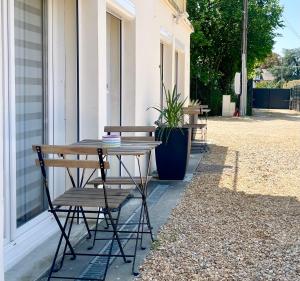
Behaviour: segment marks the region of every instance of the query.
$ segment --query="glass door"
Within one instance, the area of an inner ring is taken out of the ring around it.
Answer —
[[[164,97],[164,46],[162,42],[160,45],[160,104],[161,108],[163,107]]]
[[[112,126],[121,126],[121,110],[122,112],[121,103],[121,20],[114,16],[107,12],[107,125]]]
[[[122,123],[121,117],[122,115],[122,104],[121,81],[121,52],[122,40],[121,29],[122,23],[120,19],[116,17],[109,13],[107,13],[107,126],[120,126]],[[121,173],[121,169],[119,161],[114,157],[109,159],[111,166],[109,174],[113,176],[119,176]]]
[[[178,78],[179,72],[179,55],[178,51],[175,51],[175,70],[174,68],[175,74],[175,85],[177,88],[177,90],[179,90],[178,87],[178,80],[179,76]]]
[[[47,205],[43,191],[40,171],[35,167],[34,160],[36,157],[32,150],[32,144],[36,144],[45,143],[47,139],[47,118],[46,65],[46,52],[44,18],[44,0],[15,0],[14,11],[14,22],[15,26],[14,30],[15,60],[15,139],[16,143],[15,148],[16,190],[16,224],[18,228],[47,209]]]

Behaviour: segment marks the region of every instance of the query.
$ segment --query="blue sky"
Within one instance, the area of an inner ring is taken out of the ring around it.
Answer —
[[[282,36],[275,39],[276,42],[273,51],[277,53],[282,54],[282,49],[286,49],[299,48],[300,46],[300,0],[280,0],[280,4],[284,6],[284,16],[283,18],[285,26],[283,29],[279,29],[278,32],[282,34]]]

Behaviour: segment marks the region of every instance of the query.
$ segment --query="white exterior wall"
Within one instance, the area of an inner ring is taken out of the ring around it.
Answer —
[[[4,184],[3,179],[3,166],[4,162],[3,155],[3,146],[4,142],[3,138],[4,134],[3,126],[4,122],[4,116],[3,112],[4,98],[3,94],[4,90],[4,81],[2,65],[3,65],[3,47],[1,43],[3,40],[3,22],[2,9],[3,9],[1,1],[0,6],[0,281],[4,281],[4,273],[3,248],[4,240],[3,242],[4,232],[4,192],[3,188]]]
[[[181,66],[179,74],[183,76],[181,88],[177,89],[187,98],[189,95],[190,59],[190,35],[192,31],[191,27],[182,19],[177,23],[173,16],[177,14],[164,0],[144,1],[134,0],[137,9],[136,18],[136,94],[136,125],[151,125],[157,120],[158,114],[154,110],[145,111],[150,106],[158,106],[160,103],[160,42],[164,43],[165,47],[164,58],[164,81],[167,89],[173,90],[175,82],[175,50],[179,51]]]
[[[182,18],[177,23],[173,16],[177,13],[163,0],[79,0],[79,16],[78,20],[79,30],[79,116],[80,138],[97,138],[103,136],[103,127],[107,125],[106,52],[106,11],[122,19],[122,125],[152,125],[159,115],[153,110],[146,111],[148,107],[160,105],[160,42],[165,44],[164,77],[167,88],[172,89],[175,82],[175,51],[179,51],[180,78],[180,91],[185,97],[189,96],[189,64],[190,34],[192,30],[188,23]],[[49,72],[48,77],[48,90],[50,99],[49,110],[49,119],[52,123],[49,127],[49,143],[64,143],[72,140],[76,135],[74,129],[76,125],[75,119],[76,115],[71,111],[76,105],[71,93],[77,91],[74,87],[74,57],[76,49],[68,53],[68,46],[74,42],[74,18],[67,12],[72,0],[48,0],[48,47]],[[3,207],[3,195],[4,185],[2,173],[9,174],[6,157],[9,153],[4,148],[9,141],[8,136],[4,137],[9,125],[8,119],[9,115],[5,106],[5,97],[13,94],[14,88],[11,84],[7,56],[2,55],[4,49],[13,43],[13,26],[8,27],[7,22],[13,23],[12,12],[9,16],[7,6],[13,7],[13,0],[1,0],[0,7],[0,138],[0,281],[3,281],[3,265],[8,262],[3,262],[3,228],[4,224]],[[30,222],[24,234],[27,238],[19,236],[20,242],[10,241],[6,244],[7,252],[10,257],[8,268],[12,266],[17,252],[19,261],[33,249],[37,243],[42,243],[55,229],[48,215],[44,213]],[[45,236],[41,235],[42,223],[52,229]],[[31,239],[26,247],[21,246],[21,242]],[[11,63],[13,60],[13,50],[10,54]],[[53,194],[58,194],[62,191],[54,190]],[[134,165],[132,161],[130,167],[134,170]],[[55,176],[54,181],[62,181]],[[4,50],[7,55],[9,50]],[[4,35],[6,29],[8,34]]]

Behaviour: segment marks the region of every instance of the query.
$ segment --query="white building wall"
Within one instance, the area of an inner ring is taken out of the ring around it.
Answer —
[[[163,0],[109,0],[105,1],[91,0],[79,0],[79,101],[80,138],[97,138],[103,136],[103,128],[107,123],[106,54],[106,12],[109,11],[122,20],[122,125],[153,125],[159,114],[153,110],[146,110],[151,106],[156,106],[160,104],[160,42],[165,44],[164,65],[165,83],[168,89],[172,89],[175,81],[175,51],[179,51],[179,60],[180,90],[185,98],[189,95],[189,55],[191,27],[182,18],[177,21],[174,17],[177,13]],[[61,143],[74,139],[76,135],[76,124],[72,110],[76,105],[70,94],[76,90],[73,81],[76,74],[70,72],[75,66],[74,56],[76,49],[66,55],[67,49],[74,40],[73,31],[74,19],[67,9],[72,5],[71,0],[47,0],[50,6],[49,13],[49,69],[48,85],[51,102],[49,117],[54,122],[49,133],[50,143]],[[8,26],[1,26],[6,16],[7,9],[2,7],[9,1],[13,4],[13,0],[1,1],[0,8],[0,126],[0,281],[3,281],[3,228],[4,224],[3,209],[3,169],[3,164],[5,160],[3,156],[4,137],[3,128],[9,124],[4,118],[4,89],[4,85],[9,83],[8,78],[3,74],[4,66],[1,47],[8,41],[2,39],[2,32]],[[32,225],[30,231],[35,231]],[[69,37],[62,35],[68,33]]]
[[[4,160],[2,156],[3,154],[3,148],[4,143],[3,139],[4,133],[3,126],[4,128],[4,94],[3,96],[4,89],[3,68],[2,70],[3,60],[3,49],[2,42],[4,42],[3,33],[3,17],[2,10],[3,12],[2,1],[0,4],[0,281],[4,281],[4,273],[3,248],[4,240],[3,242],[4,232],[4,196],[3,187],[4,185],[3,180]]]
[[[80,0],[79,3],[79,83],[79,95],[80,137],[81,139],[88,138],[97,138],[102,135],[101,130],[106,121],[106,35],[106,7],[104,1],[84,0]]]
[[[136,0],[135,3],[137,11],[136,22],[136,102],[136,116],[135,125],[153,125],[155,120],[157,119],[157,113],[152,110],[146,110],[151,106],[157,106],[160,102],[160,71],[159,67],[160,59],[160,34],[159,21],[156,13],[157,7],[157,1],[142,1]]]
[[[144,1],[134,0],[137,9],[136,22],[136,71],[137,75],[136,80],[136,125],[152,125],[159,115],[154,110],[146,111],[149,106],[157,106],[160,102],[160,45],[161,41],[165,45],[164,56],[164,79],[166,88],[172,90],[175,83],[175,50],[178,50],[180,54],[180,64],[179,75],[183,75],[180,87],[180,91],[184,97],[189,97],[190,49],[190,36],[192,29],[182,18],[177,22],[174,17],[178,14],[163,0]]]

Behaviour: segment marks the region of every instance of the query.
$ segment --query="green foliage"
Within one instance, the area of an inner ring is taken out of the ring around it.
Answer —
[[[188,0],[188,11],[190,18],[195,30],[191,37],[191,96],[195,99],[199,99],[204,103],[208,103],[214,114],[219,114],[221,110],[222,94],[232,94],[232,83],[235,73],[241,70],[241,40],[242,34],[243,0]],[[282,14],[282,8],[279,4],[279,0],[249,0],[249,17],[248,40],[248,71],[251,73],[257,61],[262,61],[267,55],[271,53],[274,42],[274,38],[277,36],[276,31],[282,24],[281,18]]]
[[[189,104],[189,106],[200,106],[201,105],[201,101],[198,100],[190,99]]]
[[[286,49],[285,48],[283,57],[281,58],[282,62],[275,65],[271,66],[270,70],[275,77],[277,81],[290,81],[300,79],[300,48],[295,48],[297,49]]]
[[[288,82],[283,84],[283,88],[288,89],[294,88],[296,86],[300,85],[300,80],[292,80]]]
[[[261,81],[257,83],[256,84],[256,88],[282,88],[282,83],[279,81]]]
[[[166,141],[168,141],[169,136],[172,130],[182,126],[182,123],[184,119],[183,107],[186,100],[187,99],[181,100],[181,94],[177,92],[177,85],[175,85],[173,91],[166,90],[165,85],[163,85],[166,103],[166,105],[161,108],[157,107],[150,107],[154,109],[159,112],[159,117],[155,124],[160,128],[159,133],[159,139],[162,139],[163,136],[166,137]]]
[[[281,58],[279,54],[273,52],[267,56],[263,61],[263,62],[259,64],[259,67],[265,69],[270,69],[277,66],[281,65]]]

